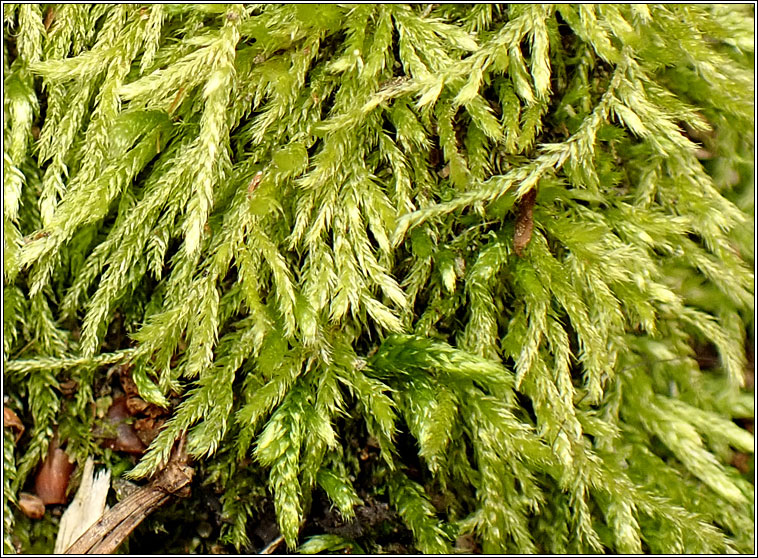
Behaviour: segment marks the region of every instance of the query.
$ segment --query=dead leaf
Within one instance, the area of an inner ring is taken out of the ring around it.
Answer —
[[[11,408],[4,406],[3,424],[5,428],[15,429],[16,433],[15,442],[17,443],[23,434],[25,428],[23,424],[20,420],[15,412]]]
[[[70,477],[75,465],[74,463],[70,461],[68,455],[58,445],[57,435],[50,443],[47,457],[44,461],[35,479],[35,491],[45,505],[66,503],[66,494]]]
[[[28,517],[32,519],[39,519],[43,517],[45,512],[45,505],[42,500],[42,499],[35,495],[26,492],[22,492],[19,494],[18,505],[22,512]]]

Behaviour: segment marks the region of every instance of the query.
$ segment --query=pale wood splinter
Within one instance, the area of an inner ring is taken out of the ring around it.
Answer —
[[[185,447],[186,437],[182,436],[172,453],[168,462],[159,474],[147,485],[138,489],[107,512],[67,549],[65,554],[111,554],[148,515],[168,501],[174,495],[181,497],[189,496],[194,470],[188,463],[189,459]]]

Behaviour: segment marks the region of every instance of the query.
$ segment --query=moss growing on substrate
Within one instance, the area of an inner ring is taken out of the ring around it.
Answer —
[[[22,517],[16,505],[55,436],[79,465],[89,456],[135,480],[158,471],[183,433],[197,468],[193,497],[155,515],[141,529],[170,525],[173,509],[196,527],[199,543],[167,537],[165,551],[257,550],[277,537],[272,518],[292,551],[553,552],[752,553],[754,486],[730,464],[736,451],[752,455],[755,439],[732,419],[753,416],[753,396],[741,388],[745,366],[744,336],[753,329],[753,14],[750,7],[687,5],[10,5],[4,6],[4,401],[28,427],[17,443],[8,429],[4,441],[5,551],[50,551],[57,523],[52,509],[38,522]],[[102,447],[94,432],[119,388],[118,375],[130,377],[163,426],[139,460]],[[713,347],[720,364],[707,370],[699,365],[694,347]]]

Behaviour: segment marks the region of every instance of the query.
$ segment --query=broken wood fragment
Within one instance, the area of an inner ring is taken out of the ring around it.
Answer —
[[[182,436],[166,465],[149,484],[136,490],[107,512],[66,550],[65,554],[112,554],[137,526],[151,513],[163,505],[174,495],[181,497],[189,497],[189,487],[195,470],[187,464],[189,459],[185,449],[186,437]]]
[[[79,487],[73,500],[61,517],[59,528],[55,543],[54,554],[61,554],[103,515],[106,505],[107,496],[110,488],[110,470],[104,468],[95,476],[94,469],[94,461],[92,457],[88,457],[85,463]]]

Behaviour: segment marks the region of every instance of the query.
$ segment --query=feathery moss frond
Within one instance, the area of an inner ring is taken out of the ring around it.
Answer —
[[[755,413],[745,382],[746,346],[754,329],[753,217],[754,15],[747,7],[663,5],[46,5],[4,5],[3,348],[7,401],[28,428],[17,444],[4,443],[5,551],[41,551],[55,528],[48,514],[24,537],[15,502],[55,436],[77,462],[92,456],[121,471],[127,461],[100,446],[90,429],[105,411],[120,378],[166,420],[128,476],[147,479],[164,465],[177,441],[185,437],[202,494],[217,493],[220,529],[191,550],[259,551],[253,526],[271,509],[289,550],[390,552],[383,536],[396,527],[410,552],[561,553],[753,553],[752,435],[734,423]]]

